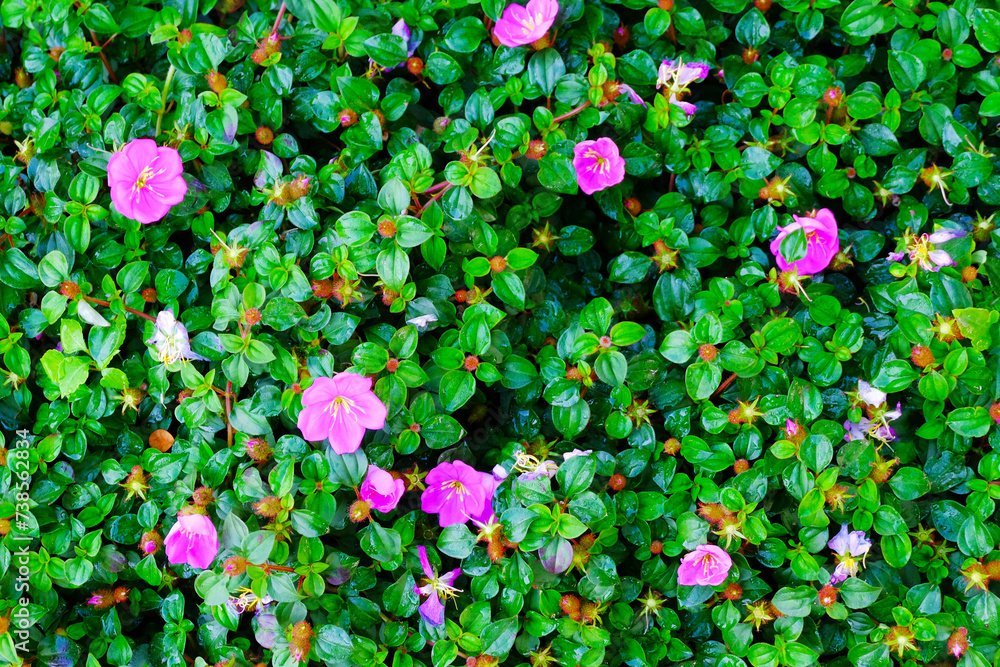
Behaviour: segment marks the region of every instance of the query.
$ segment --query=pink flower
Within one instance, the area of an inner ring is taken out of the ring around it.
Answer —
[[[786,425],[785,429],[786,433],[786,437],[793,437],[798,434],[799,427],[795,421],[786,418]]]
[[[603,137],[599,139],[583,141],[575,145],[573,163],[577,176],[579,185],[585,194],[591,195],[596,192],[618,184],[624,180],[625,172],[625,160],[620,155],[617,145],[609,138]]]
[[[696,585],[709,586],[717,586],[725,581],[732,566],[732,560],[728,553],[716,545],[700,545],[693,551],[683,557],[678,572],[678,584],[690,586]]]
[[[418,553],[422,569],[426,577],[423,586],[415,586],[415,592],[429,597],[419,606],[419,614],[430,626],[441,626],[444,622],[444,605],[442,601],[456,597],[460,591],[453,586],[454,582],[461,573],[461,569],[455,569],[440,576],[431,568],[424,545],[418,547]]]
[[[405,490],[405,485],[402,479],[394,479],[391,474],[373,465],[369,465],[366,478],[362,484],[359,492],[361,500],[369,502],[373,508],[381,512],[389,512],[397,506]]]
[[[158,147],[152,139],[137,139],[125,145],[122,150],[113,154],[108,163],[108,178],[112,200],[119,213],[128,218],[146,225],[164,218],[173,206],[182,202],[187,192],[188,187],[182,175],[183,165],[178,151],[169,147]]]
[[[329,440],[334,451],[338,454],[354,453],[360,446],[366,429],[378,430],[385,426],[388,410],[371,390],[372,379],[350,372],[342,372],[332,378],[318,377],[302,396],[303,409],[298,415],[298,426],[306,440],[315,441]]]
[[[164,540],[165,552],[170,563],[175,564],[185,563],[193,567],[204,569],[209,568],[219,552],[219,546],[217,530],[209,517],[203,514],[180,515]]]
[[[471,520],[479,524],[487,524],[493,515],[492,496],[499,482],[491,474],[479,472],[461,461],[441,463],[430,471],[425,479],[427,486],[421,497],[421,508],[426,513],[439,513],[439,523],[442,528]]]
[[[516,4],[509,5],[495,25],[493,32],[498,41],[504,46],[513,48],[530,44],[542,38],[552,26],[559,10],[559,3],[555,0],[529,0],[527,6]]]
[[[580,456],[587,456],[591,454],[593,450],[586,450],[574,449],[571,451],[563,454],[564,461],[567,461],[573,458]]]
[[[709,76],[710,69],[707,64],[699,62],[686,63],[681,60],[664,60],[658,69],[657,89],[664,88],[663,92],[670,103],[683,109],[687,115],[692,116],[696,110],[695,105],[680,100],[688,92],[690,84],[704,79]]]
[[[775,255],[778,266],[783,272],[793,269],[804,275],[813,275],[824,270],[840,249],[837,223],[833,214],[829,209],[822,209],[809,216],[793,216],[793,223],[783,228],[778,227],[779,235],[770,243],[770,250]],[[807,246],[806,256],[790,264],[781,254],[780,249],[781,243],[789,234],[800,229],[805,233]]]

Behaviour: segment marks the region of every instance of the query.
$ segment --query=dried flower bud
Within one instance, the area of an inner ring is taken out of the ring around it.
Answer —
[[[157,290],[152,287],[143,289],[141,295],[143,299],[146,303],[155,303],[158,298]]]

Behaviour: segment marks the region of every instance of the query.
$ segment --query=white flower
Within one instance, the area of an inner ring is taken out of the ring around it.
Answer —
[[[156,319],[156,331],[153,337],[145,342],[155,346],[157,353],[157,359],[162,363],[169,364],[175,361],[184,359],[189,360],[208,360],[192,350],[187,330],[184,325],[178,322],[170,309],[159,312]]]

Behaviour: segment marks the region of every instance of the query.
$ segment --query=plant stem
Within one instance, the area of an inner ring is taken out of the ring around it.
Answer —
[[[446,181],[432,186],[420,194],[429,194],[446,187],[450,184]]]
[[[736,380],[737,376],[734,372],[730,376],[725,379],[715,391],[710,398],[714,398],[721,394],[726,389]]]
[[[589,100],[568,112],[553,119],[553,122],[559,122],[571,117],[581,112],[592,105]]]
[[[417,214],[419,218],[422,214],[431,203],[437,200],[447,192],[453,186],[451,183],[447,183],[445,187],[442,189],[430,199],[421,207]]]
[[[227,430],[227,444],[231,449],[233,442],[233,432],[230,419],[231,411],[231,406],[230,399],[232,395],[232,382],[227,380],[227,385],[225,397],[226,420]]]
[[[94,44],[98,48],[98,52],[111,81],[117,86],[118,82],[109,62],[103,52],[103,47],[100,45],[95,32],[91,28],[90,34]]]
[[[160,133],[163,116],[166,113],[167,99],[175,72],[175,68],[172,64],[168,71],[161,97],[161,107],[157,112],[157,120],[154,137],[158,137]]]
[[[282,2],[279,9],[277,17],[272,29],[272,34],[277,32],[281,22],[286,10],[286,6],[285,2]]]
[[[132,314],[146,319],[155,323],[156,318],[140,311],[131,308],[126,306],[123,306],[126,311]],[[108,307],[112,306],[109,301],[98,299],[88,296],[84,296],[83,299],[91,303]]]

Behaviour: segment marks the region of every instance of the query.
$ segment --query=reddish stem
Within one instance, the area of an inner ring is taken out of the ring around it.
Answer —
[[[286,5],[283,1],[280,6],[276,20],[272,29],[272,34],[277,32],[281,22],[286,10]]]
[[[417,214],[419,218],[422,214],[431,203],[437,200],[453,186],[453,185],[449,183],[430,199],[421,207]]]
[[[94,44],[98,49],[98,53],[107,71],[112,82],[116,85],[118,84],[117,78],[112,70],[111,66],[104,53],[100,45],[95,32],[91,28],[90,34]]]
[[[123,306],[126,311],[132,314],[146,319],[155,323],[156,318],[140,311],[131,308],[126,306]],[[110,307],[111,305],[109,301],[98,299],[88,296],[83,296],[84,300],[99,305]]]
[[[432,186],[420,194],[429,194],[437,191],[450,185],[451,184],[446,181]]]
[[[568,112],[553,119],[553,122],[556,123],[562,121],[575,115],[581,112],[592,105],[590,101],[586,101],[586,102]]]
[[[737,376],[734,372],[728,376],[713,393],[710,399],[715,398],[723,392],[736,380]]]

